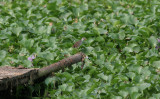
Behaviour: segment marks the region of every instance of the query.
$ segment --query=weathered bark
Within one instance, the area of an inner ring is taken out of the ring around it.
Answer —
[[[34,81],[47,75],[51,73],[59,70],[78,62],[82,61],[83,55],[85,54],[81,53],[78,53],[74,55],[69,57],[69,58],[64,59],[56,63],[50,65],[46,67],[44,67],[40,69],[20,69],[8,66],[2,67],[0,67],[0,91],[8,89],[12,89],[12,88],[21,84],[25,84],[32,83],[32,81]]]
[[[68,66],[70,66],[75,63],[80,62],[82,59],[84,54],[83,53],[79,53],[77,54],[76,54],[68,58],[62,60],[56,63],[49,65],[51,66],[44,67],[38,70],[38,77],[41,77],[46,75],[52,72],[54,72],[58,70],[62,69]]]
[[[25,84],[29,82],[30,81],[32,81],[32,76],[33,76],[37,74],[37,70],[39,69],[19,69],[9,66],[2,66],[4,67],[0,67],[0,91],[8,89],[12,89],[13,87],[18,85],[21,84]]]

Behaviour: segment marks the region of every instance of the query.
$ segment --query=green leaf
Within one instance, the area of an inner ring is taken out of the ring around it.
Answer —
[[[66,91],[67,85],[68,84],[63,84],[58,87],[63,91]]]
[[[148,39],[149,41],[149,42],[152,47],[156,47],[156,46],[158,42],[156,38],[154,37],[156,36],[152,36]]]
[[[57,7],[56,3],[58,2],[54,1],[53,3],[53,1],[50,3],[48,3],[47,8],[52,11],[55,11]]]
[[[121,32],[119,34],[118,32],[119,39],[122,40],[125,38],[125,33]]]
[[[126,47],[122,50],[125,52],[133,52],[133,51],[132,47]]]
[[[133,51],[137,53],[140,51],[140,46],[135,46],[134,48],[133,46]]]
[[[150,72],[149,67],[144,67],[142,70],[143,76],[145,76],[146,77],[151,75],[151,70]]]
[[[92,52],[94,48],[92,47],[86,47],[86,51],[88,52],[85,53],[91,53]]]
[[[107,61],[111,62],[114,61],[117,56],[117,53],[113,53],[115,54],[111,54],[108,58]]]
[[[136,87],[129,87],[127,88],[128,92],[132,95],[133,93],[137,93],[138,91],[138,87],[134,86]]]
[[[138,99],[138,98],[141,94],[137,92],[135,92],[131,94],[131,99]]]
[[[97,86],[97,83],[93,84],[90,88],[89,90],[88,88],[87,94],[89,94],[93,91],[94,91]]]
[[[122,99],[122,97],[120,96],[112,96],[109,98],[114,99]]]
[[[138,20],[136,19],[137,18],[132,15],[124,14],[122,18],[122,21],[126,23],[127,24],[132,24],[137,25],[138,24]]]
[[[113,39],[119,39],[119,34],[117,33],[109,33],[109,37],[111,37]]]
[[[12,30],[13,33],[17,35],[15,36],[19,36],[19,35],[22,30],[22,27],[14,27]]]
[[[46,51],[47,52],[42,52],[38,54],[38,56],[47,60],[54,60],[55,53],[48,52]]]
[[[72,79],[72,75],[70,73],[66,72],[64,72],[63,75],[66,79],[67,80],[71,80]]]
[[[72,85],[68,85],[67,89],[66,90],[70,92],[71,92],[75,89],[74,88]]]
[[[142,91],[151,86],[151,84],[149,83],[142,83],[138,85],[138,86],[140,90],[141,91]]]
[[[160,93],[156,93],[158,94],[153,94],[153,97],[157,99],[159,99],[160,97]]]
[[[53,78],[47,78],[45,81],[45,83],[47,86],[51,83],[52,84],[56,82],[56,77],[51,77]]]
[[[83,10],[88,10],[88,4],[84,3],[86,4],[84,4],[79,7]]]
[[[100,36],[95,39],[99,42],[105,42],[105,39],[101,36]]]
[[[130,73],[125,74],[133,80],[136,75],[134,72],[128,72]]]
[[[97,77],[104,79],[102,80],[108,81],[108,76],[107,76],[102,73],[101,73],[97,75],[99,76]]]
[[[156,68],[160,69],[160,61],[154,61],[153,64],[153,66],[158,67]]]
[[[148,99],[155,99],[157,98],[151,97]]]
[[[122,91],[122,89],[119,93],[118,91],[119,95],[120,95],[124,98],[128,96],[126,95],[130,94],[126,91]]]
[[[24,47],[28,48],[32,48],[33,44],[34,44],[34,40],[32,39],[24,39],[21,41],[20,42]]]
[[[106,47],[113,47],[114,45],[114,43],[112,42],[107,42]]]
[[[141,73],[143,68],[139,66],[131,65],[133,66],[129,66],[128,69],[130,71],[136,72],[136,73],[140,74]]]
[[[25,67],[32,67],[32,62],[28,60],[24,60],[23,63]]]
[[[132,43],[130,44],[122,50],[125,52],[133,52],[134,51],[138,53],[140,50],[140,46],[139,48],[138,44],[134,43]]]
[[[89,81],[91,77],[90,75],[85,75],[84,78],[87,79],[83,82],[89,82]]]
[[[104,28],[99,28],[98,30],[100,34],[107,34],[108,31],[103,29]]]
[[[0,18],[0,24],[3,24],[4,22],[3,18]]]
[[[6,56],[7,52],[3,50],[1,50],[0,53],[1,58],[0,59],[0,63]]]

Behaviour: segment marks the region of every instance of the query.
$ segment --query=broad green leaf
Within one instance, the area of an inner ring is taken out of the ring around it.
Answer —
[[[79,7],[83,10],[88,10],[88,4],[84,4]]]
[[[122,21],[126,23],[127,24],[132,24],[137,25],[138,23],[138,22],[137,18],[132,15],[124,14],[123,18],[122,16]]]
[[[100,59],[97,59],[95,62],[96,64],[102,67],[104,63],[104,61]]]
[[[31,68],[33,64],[32,63],[32,62],[28,60],[24,60],[23,63],[25,67],[27,67]]]
[[[94,48],[92,47],[86,47],[86,49],[87,53],[91,53],[92,52]]]
[[[133,51],[137,53],[140,51],[140,46],[135,46],[134,48],[133,46]]]
[[[19,36],[19,35],[22,30],[22,27],[14,27],[12,30],[13,33],[17,35],[15,36]]]
[[[156,38],[154,37],[156,36],[151,36],[148,40],[150,41],[148,42],[152,45],[150,46],[156,47],[156,46],[158,42]]]
[[[66,72],[63,73],[63,74],[66,79],[68,80],[72,79],[72,75],[70,73]]]
[[[134,72],[130,72],[126,74],[127,76],[133,80],[136,75]]]
[[[103,80],[108,81],[108,76],[107,76],[102,73],[101,73],[97,75],[99,76],[98,77],[102,78]]]
[[[148,99],[155,99],[157,98],[151,97]]]
[[[31,39],[26,40],[28,39],[24,39],[21,41],[20,42],[23,46],[27,48],[27,49],[32,47],[34,43],[34,41],[35,40]]]
[[[87,79],[83,82],[89,82],[90,78],[91,78],[90,75],[85,75],[84,78]]]
[[[38,54],[39,57],[49,60],[54,60],[55,53],[46,52],[42,52]]]
[[[115,27],[119,27],[121,22],[119,20],[115,20],[117,21],[114,21],[113,26]]]
[[[150,72],[149,67],[146,67],[142,68],[143,77],[144,75],[146,77],[151,75],[151,70]]]
[[[108,31],[103,29],[104,28],[99,28],[98,30],[100,34],[107,34]]]
[[[121,32],[119,33],[118,33],[120,41],[121,39],[122,41],[125,37],[125,33]]]
[[[111,62],[114,61],[117,56],[117,54],[115,53],[113,54],[112,54],[108,57],[107,61]]]
[[[122,91],[122,89],[119,93],[118,91],[119,95],[120,95],[124,98],[128,96],[126,95],[130,94],[126,91]]]
[[[131,47],[126,47],[122,50],[125,52],[133,52],[133,48]]]
[[[56,77],[51,77],[53,78],[48,78],[45,80],[45,84],[48,86],[51,82],[51,84],[55,83],[56,79]]]
[[[0,59],[0,63],[6,56],[7,52],[3,50],[1,50],[0,53],[1,58]]]
[[[136,87],[128,87],[126,88],[131,95],[134,93],[137,93],[138,91],[138,87],[134,86]]]
[[[124,99],[120,96],[112,96],[109,98],[114,99]]]
[[[105,39],[101,36],[100,36],[95,39],[99,42],[105,42]]]
[[[141,94],[137,92],[133,92],[131,95],[131,99],[137,99]]]
[[[153,97],[157,99],[159,99],[160,97],[160,93],[156,93],[158,94],[153,94]]]
[[[141,91],[142,91],[151,86],[151,84],[149,83],[142,83],[138,85],[138,86],[140,90]]]
[[[136,73],[140,74],[141,73],[143,68],[139,66],[131,65],[133,66],[129,66],[128,69],[130,71],[136,72]]]
[[[64,85],[60,85],[59,87],[62,91],[66,91],[67,85],[68,84],[62,84]]]
[[[67,89],[66,90],[70,92],[71,92],[75,89],[74,88],[72,85],[68,85]]]
[[[157,57],[158,55],[158,50],[155,48],[151,48],[153,49],[148,50],[147,54],[144,56],[148,58],[149,57],[153,57],[153,56]],[[151,61],[151,63],[152,63],[152,62]]]
[[[114,45],[114,43],[112,42],[107,42],[106,45],[106,47],[110,48],[111,46],[111,49]]]
[[[156,68],[160,69],[160,61],[154,61],[153,64],[153,66],[158,67]]]
[[[53,2],[49,2],[47,6],[48,9],[52,11],[55,11],[57,7],[56,3],[58,2],[55,1],[51,1]]]
[[[109,37],[111,37],[113,39],[119,39],[119,34],[117,33],[109,33]]]
[[[0,24],[3,24],[4,22],[3,18],[0,18]]]
[[[87,94],[89,94],[93,91],[94,91],[97,86],[97,84],[93,84],[90,88],[89,90],[88,88]]]

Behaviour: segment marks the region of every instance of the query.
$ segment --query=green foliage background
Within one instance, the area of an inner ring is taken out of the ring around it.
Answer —
[[[125,99],[156,99],[160,98],[160,62],[159,49],[156,48],[159,44],[157,40],[160,34],[160,0],[13,0],[4,0],[0,2],[0,51],[0,65],[2,66],[6,65],[15,66],[22,65],[31,69],[32,62],[28,61],[27,58],[35,53],[37,58],[32,61],[35,68],[40,68],[58,61],[64,58],[64,55],[72,55],[80,51],[84,52],[90,58],[85,60],[86,62],[83,70],[80,69],[81,63],[73,65],[72,68],[66,69],[65,72],[60,71],[56,73],[54,77],[50,77],[45,80],[46,88],[43,97],[47,98],[71,98],[75,99],[80,98],[92,99],[96,98]],[[72,48],[73,42],[80,40],[83,37],[88,38],[78,50]],[[52,21],[53,25],[49,25]]]

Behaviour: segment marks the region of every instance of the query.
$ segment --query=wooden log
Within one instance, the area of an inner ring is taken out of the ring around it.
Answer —
[[[83,53],[79,53],[77,54],[76,54],[68,58],[62,60],[56,63],[49,65],[51,66],[44,67],[38,70],[38,77],[41,77],[46,75],[52,72],[54,72],[64,68],[68,66],[72,66],[71,65],[76,63],[82,61],[82,59],[84,55]]]
[[[11,89],[15,86],[18,86],[20,84],[25,84],[31,81],[32,81],[32,76],[36,75],[38,71],[37,70],[39,69],[18,69],[14,67],[8,66],[2,66],[4,67],[0,67],[0,91],[4,90]]]
[[[80,52],[81,53],[74,54],[76,55],[71,56],[68,58],[62,60],[58,62],[42,68],[40,69],[35,68],[31,69],[27,69],[23,68],[21,69],[9,66],[0,67],[0,91],[9,89],[13,89],[12,88],[17,86],[21,84],[29,84],[27,83],[31,84],[34,81],[43,77],[51,73],[59,70],[76,63],[82,61],[82,60],[84,56],[84,54]]]

